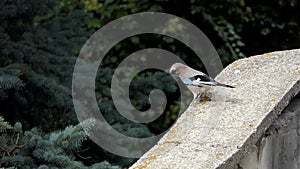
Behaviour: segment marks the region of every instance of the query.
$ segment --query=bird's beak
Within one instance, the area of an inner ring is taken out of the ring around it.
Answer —
[[[169,72],[170,74],[174,74],[175,70],[174,69],[170,69]]]
[[[169,72],[169,73],[173,78],[174,79],[177,81],[180,79],[178,75],[175,74],[175,70],[174,69],[170,69]]]

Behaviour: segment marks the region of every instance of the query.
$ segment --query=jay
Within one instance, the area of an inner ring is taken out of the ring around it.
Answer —
[[[169,73],[177,75],[181,80],[193,94],[194,95],[194,99],[196,99],[200,96],[205,93],[213,86],[221,86],[230,88],[234,88],[234,87],[229,85],[218,82],[211,77],[207,75],[200,71],[194,69],[188,66],[181,63],[174,63],[170,68]]]

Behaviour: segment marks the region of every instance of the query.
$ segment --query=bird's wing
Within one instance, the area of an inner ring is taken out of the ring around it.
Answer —
[[[186,78],[182,80],[185,85],[193,85],[193,81],[191,79],[187,78]]]
[[[201,86],[212,86],[217,85],[217,82],[212,78],[207,75],[203,74],[204,75],[199,75],[198,73],[198,75],[187,78],[184,78],[183,80],[184,84],[188,85]]]
[[[183,68],[179,74],[180,79],[182,80],[184,84],[191,86],[197,86],[201,87],[206,86],[222,86],[224,87],[235,88],[232,86],[220,83],[216,81],[211,77],[200,71],[194,69],[187,66],[184,69]]]
[[[189,67],[186,67],[185,69],[181,71],[179,75],[180,77],[189,78],[199,75],[204,76],[208,76],[202,72]]]
[[[198,75],[193,77],[187,78],[186,78],[183,80],[184,84],[189,85],[202,87],[207,86],[220,86],[232,88],[234,88],[236,87],[232,86],[225,84],[215,81],[212,77],[206,75],[202,76],[203,75]]]

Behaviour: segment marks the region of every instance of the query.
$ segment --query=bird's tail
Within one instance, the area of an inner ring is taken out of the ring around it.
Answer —
[[[218,86],[226,87],[231,88],[235,88],[235,87],[230,85],[224,84],[218,82],[217,85]]]

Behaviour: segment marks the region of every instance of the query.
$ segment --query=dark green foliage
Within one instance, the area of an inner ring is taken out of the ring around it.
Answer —
[[[176,15],[184,18],[196,25],[204,32],[213,43],[219,53],[224,65],[227,65],[236,59],[261,53],[277,50],[284,50],[298,47],[300,34],[299,21],[300,14],[299,10],[300,4],[299,0],[292,0],[286,1],[282,0],[278,0],[267,2],[258,1],[232,0],[212,1],[198,0],[180,1],[176,0],[171,2],[167,0],[152,1],[126,0],[103,1],[85,0],[80,3],[73,0],[64,0],[64,5],[61,6],[60,10],[69,12],[78,9],[86,9],[87,13],[87,17],[86,24],[89,29],[95,30],[109,22],[120,17],[133,13],[149,11],[156,12],[164,12]],[[159,45],[166,43],[169,47],[175,44],[171,41],[163,40]],[[136,48],[144,44],[142,40],[135,38],[137,43]],[[183,59],[191,60],[193,58],[183,53]],[[170,50],[176,54],[181,52]],[[198,62],[195,66],[202,67]],[[148,40],[147,45],[151,44]]]
[[[210,34],[210,38],[213,42],[222,58],[223,63],[227,64],[233,60],[239,58],[276,50],[281,50],[295,48],[299,47],[297,40],[299,43],[299,20],[294,17],[299,15],[299,1],[291,1],[287,3],[283,3],[283,1],[279,0],[267,2],[257,1],[232,0],[228,1],[218,1],[214,2],[208,1],[199,1],[191,0],[191,11],[192,15],[191,19],[209,29],[215,30],[212,33],[211,30],[204,30]],[[285,43],[278,43],[278,41],[282,41],[284,39],[288,41]]]
[[[1,162],[0,167],[41,168],[114,168],[111,163],[123,167],[129,166],[135,159],[118,157],[100,148],[90,140],[79,125],[73,108],[71,87],[73,68],[79,51],[89,36],[100,27],[113,20],[129,14],[148,11],[170,13],[186,19],[196,25],[205,33],[215,46],[224,65],[228,64],[237,59],[270,51],[299,48],[300,36],[300,14],[299,10],[300,1],[296,0],[255,1],[233,0],[212,1],[198,0],[179,1],[161,0],[157,1],[143,0],[84,0],[80,1],[74,0],[49,1],[35,0],[1,0],[0,5],[0,110],[0,148]],[[148,34],[134,36],[123,40],[112,48],[106,56],[98,72],[96,80],[96,94],[99,108],[107,121],[113,128],[124,135],[141,138],[164,132],[178,117],[179,103],[178,87],[173,79],[164,73],[154,70],[147,70],[138,74],[131,83],[130,90],[131,103],[139,110],[147,110],[150,105],[148,98],[150,92],[154,89],[162,89],[168,97],[167,108],[160,118],[146,125],[132,122],[122,116],[116,109],[112,100],[110,87],[111,79],[115,69],[122,60],[135,51],[147,48],[161,48],[169,51],[179,56],[190,65],[205,71],[201,62],[190,49],[180,42],[172,38],[158,35]],[[123,98],[122,81],[119,86],[119,98]],[[136,60],[137,66],[141,60]]]
[[[79,153],[83,141],[87,139],[87,135],[79,125],[73,126],[68,125],[73,124],[77,121],[74,113],[71,96],[71,83],[73,66],[75,62],[77,54],[82,44],[87,38],[88,33],[82,28],[82,22],[72,22],[76,17],[80,21],[84,15],[84,11],[75,11],[65,16],[55,17],[52,15],[34,18],[37,14],[41,14],[39,10],[44,11],[50,6],[44,1],[1,1],[2,14],[0,19],[2,24],[0,28],[1,45],[0,54],[0,103],[1,153],[1,162],[0,166],[12,166],[20,168],[87,168],[80,160],[84,161],[86,157],[81,157]],[[97,161],[88,168],[114,168],[107,162],[99,163]],[[21,121],[24,127],[18,122],[12,127],[2,119],[2,115],[11,122]],[[41,132],[37,129],[31,127],[37,127],[46,132]],[[66,126],[69,126],[61,131],[56,131]]]
[[[71,89],[70,91],[73,66],[76,59],[74,56],[88,35],[81,28],[80,22],[73,22],[70,18],[79,18],[85,15],[81,12],[77,11],[67,16],[54,19],[49,19],[33,27],[33,14],[27,16],[31,24],[27,23],[27,27],[30,31],[23,32],[16,42],[7,30],[11,32],[19,28],[8,28],[5,23],[0,29],[1,43],[4,47],[0,51],[2,61],[0,71],[1,76],[0,81],[0,91],[1,95],[0,99],[3,100],[0,104],[5,117],[9,119],[12,118],[23,122],[25,128],[29,128],[35,126],[42,126],[47,130],[52,129],[57,129],[68,124],[65,121],[74,122],[75,118],[72,108]],[[26,4],[34,9],[44,9],[44,3],[40,3],[41,7],[34,7],[39,4],[35,1],[31,1]],[[2,18],[2,22],[8,22],[12,19],[9,17],[7,18]],[[18,3],[11,7],[19,8]],[[59,115],[63,113],[65,120]],[[22,14],[16,13],[17,17]],[[54,121],[49,119],[58,118]],[[39,120],[33,118],[39,118]]]
[[[12,166],[24,168],[45,168],[49,167],[66,168],[82,168],[86,166],[83,163],[76,160],[81,160],[89,164],[91,168],[118,168],[111,166],[108,162],[98,163],[100,161],[93,158],[94,163],[88,162],[90,158],[82,158],[75,152],[80,150],[81,143],[86,139],[87,135],[76,127],[67,127],[69,125],[77,122],[73,108],[71,94],[71,83],[73,67],[79,50],[81,46],[88,36],[88,32],[84,28],[85,12],[82,10],[77,10],[64,15],[57,13],[46,15],[33,19],[34,14],[26,15],[27,21],[13,28],[5,24],[0,27],[0,34],[2,47],[0,51],[1,56],[0,81],[0,99],[1,115],[12,122],[21,121],[24,127],[25,133],[13,131],[11,136],[9,132],[1,135],[4,141],[0,146],[7,147],[17,146],[16,150],[7,150],[1,158],[1,166]],[[120,122],[120,115],[116,116],[110,116],[116,111],[111,101],[107,103],[106,112],[108,119],[117,130],[131,136],[144,137],[151,135],[145,125],[131,123],[127,125],[126,121]],[[111,76],[110,71],[104,73],[100,80],[103,84],[99,93],[105,93],[109,88],[107,81],[109,82]],[[5,122],[1,122],[1,131],[4,132],[11,128]],[[2,17],[2,22],[9,23],[11,18]],[[33,127],[37,127],[46,132],[40,132],[36,129],[28,130]],[[25,5],[39,5],[32,1]],[[60,132],[56,132],[63,127],[67,128]],[[19,30],[20,27],[26,27],[26,30]],[[10,145],[18,141],[18,145]],[[89,150],[96,145],[90,145]],[[96,157],[99,159],[107,159],[102,157]],[[21,7],[16,4],[12,7]],[[108,98],[110,93],[106,93]],[[21,10],[18,12],[27,12]]]
[[[80,148],[83,141],[87,139],[87,135],[83,130],[83,128],[87,129],[92,127],[93,123],[93,120],[89,120],[85,121],[78,125],[74,126],[69,126],[61,131],[57,131],[46,134],[34,128],[29,131],[22,132],[22,124],[18,122],[12,127],[0,117],[0,127],[2,128],[0,138],[0,149],[1,158],[0,162],[1,166],[14,166],[20,168],[29,168],[27,169],[36,168],[79,168],[77,169],[85,168],[95,168],[99,167],[106,168],[119,168],[117,167],[112,167],[108,162],[96,163],[89,167],[86,167],[83,163],[77,160],[84,157],[80,156]],[[4,132],[3,128],[11,131],[8,132]]]
[[[12,127],[8,122],[4,121],[4,119],[1,115],[0,118],[0,132],[2,133],[6,132],[7,129],[12,129]]]

